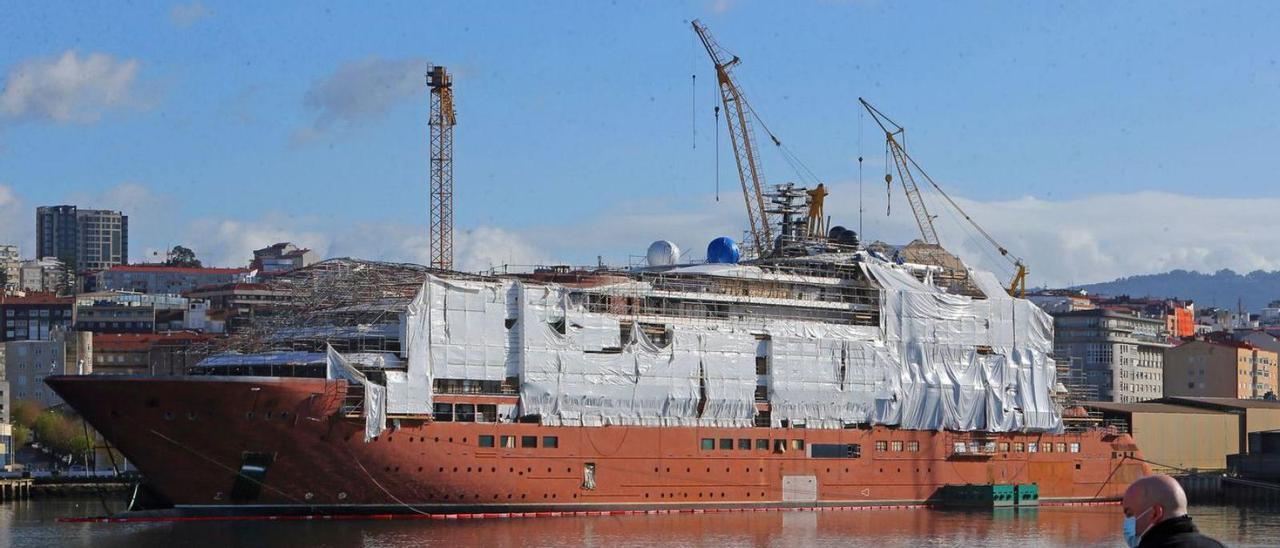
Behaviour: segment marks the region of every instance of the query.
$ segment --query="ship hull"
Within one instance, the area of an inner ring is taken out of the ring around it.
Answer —
[[[515,512],[930,504],[941,486],[961,484],[1037,484],[1041,502],[1117,501],[1128,483],[1149,472],[1128,435],[1095,430],[1057,434],[910,431],[880,426],[845,430],[620,426],[556,427],[519,423],[452,423],[403,419],[370,443],[363,440],[363,420],[340,413],[347,384],[319,379],[255,377],[63,377],[51,377],[46,382],[143,473],[150,488],[178,509],[208,513],[307,513],[311,514]],[[818,447],[858,446],[859,456],[818,457]],[[971,445],[994,443],[998,450],[956,453],[956,443]],[[1050,451],[1016,451],[1033,443]]]

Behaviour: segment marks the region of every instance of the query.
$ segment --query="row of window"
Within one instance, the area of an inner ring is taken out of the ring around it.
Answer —
[[[770,439],[755,439],[741,438],[736,440],[732,438],[701,438],[700,443],[700,449],[705,451],[716,450],[757,450],[768,451],[771,446]],[[805,439],[775,439],[772,443],[773,450],[777,452],[784,452],[789,448],[793,450],[805,450]]]
[[[904,442],[900,440],[886,441],[875,441],[875,450],[878,452],[892,451],[897,452],[907,451],[908,452],[919,452],[919,441],[910,441]]]
[[[484,448],[516,448],[517,436],[507,435],[501,435],[496,438],[492,435],[480,435],[478,438],[478,446]],[[519,436],[519,448],[539,448],[539,436]],[[554,449],[558,448],[558,436],[541,436],[541,447],[545,449]]]
[[[989,441],[983,442],[969,441],[967,442],[954,442],[953,447],[953,453],[968,453],[972,454],[1006,452],[1025,453],[1033,453],[1042,452],[1046,453],[1057,452],[1061,453],[1065,452],[1078,453],[1082,450],[1079,442],[1044,442],[1040,443],[1032,442],[1027,443],[1019,442],[1001,442]]]

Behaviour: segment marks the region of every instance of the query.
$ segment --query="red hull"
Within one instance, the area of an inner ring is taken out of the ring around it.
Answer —
[[[368,444],[362,440],[363,421],[337,414],[346,383],[304,378],[223,377],[141,378],[87,376],[50,378],[47,382],[135,465],[158,493],[178,507],[244,511],[260,509],[337,513],[383,511],[426,512],[630,509],[700,507],[864,505],[926,503],[943,484],[1038,484],[1042,501],[1118,500],[1127,484],[1149,471],[1139,458],[1131,438],[1098,430],[1061,434],[981,434],[901,430],[884,427],[845,430],[671,427],[548,427],[535,424],[452,423],[407,420]],[[813,444],[860,444],[861,458],[816,458],[794,448],[797,440]],[[271,455],[251,498],[234,487],[248,455]],[[951,455],[953,444],[979,437],[1010,449],[982,455]],[[480,447],[481,435],[501,442],[502,436],[537,437],[536,448]],[[1016,452],[1015,446],[1050,443],[1051,452]],[[584,466],[594,464],[595,488],[584,488]],[[812,476],[812,493],[793,482]],[[716,440],[716,449],[703,450],[704,439]],[[731,440],[734,449],[720,450],[720,439]],[[545,437],[556,437],[556,448],[544,447]],[[756,440],[769,440],[768,449],[756,449]],[[784,440],[788,451],[775,451],[777,440]],[[741,439],[752,448],[737,449]],[[881,440],[889,450],[875,450]]]

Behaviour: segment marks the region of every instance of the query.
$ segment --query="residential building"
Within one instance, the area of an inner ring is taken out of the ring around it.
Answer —
[[[128,217],[119,211],[79,209],[72,205],[37,207],[37,257],[53,257],[66,261],[71,261],[77,271],[96,271],[128,262]]]
[[[190,330],[219,332],[221,329],[212,329],[207,317],[208,303],[204,301],[196,301],[177,295],[106,291],[83,294],[76,296],[74,322],[75,329],[100,333],[149,333]]]
[[[193,366],[209,355],[209,347],[206,343],[212,341],[214,336],[188,332],[170,332],[151,334],[95,334],[94,339],[94,374],[184,375],[189,366]]]
[[[3,324],[3,328],[0,332],[0,342],[20,340],[49,340],[52,332],[56,329],[70,327],[73,319],[73,299],[69,297],[58,297],[51,293],[32,293],[24,295],[0,295],[0,320]]]
[[[1150,318],[1107,309],[1097,309],[1062,313],[1054,316],[1055,334],[1054,360],[1065,361],[1073,379],[1088,386],[1099,400],[1124,403],[1144,401],[1161,397],[1163,392],[1163,352],[1169,345],[1164,318]]]
[[[203,287],[187,293],[187,298],[207,300],[210,306],[210,316],[219,316],[225,323],[225,330],[230,334],[251,324],[255,318],[277,312],[281,306],[290,303],[292,298],[291,293],[260,283],[232,283],[218,286]]]
[[[217,285],[247,280],[250,270],[246,268],[194,268],[159,265],[117,265],[105,270],[99,271],[92,275],[92,286],[95,291],[121,290],[142,293],[165,294],[182,294],[202,286]]]
[[[1048,313],[1053,314],[1083,310],[1088,310],[1097,308],[1085,292],[1081,290],[1046,290],[1029,294],[1026,298]]]
[[[318,255],[310,249],[300,248],[289,242],[280,242],[262,249],[255,250],[251,267],[265,275],[279,274],[314,264],[318,261]]]
[[[49,375],[91,374],[93,366],[93,333],[68,331],[60,328],[53,331],[48,340],[9,341],[5,343],[5,377],[10,386],[11,401],[27,400],[36,402],[43,408],[61,405],[62,401],[43,381]]]
[[[66,272],[61,261],[51,257],[46,258],[24,261],[19,264],[19,273],[17,285],[17,289],[26,292],[58,292],[66,286]]]
[[[1209,397],[1254,399],[1277,393],[1277,352],[1263,349],[1247,341],[1224,339],[1220,340],[1192,340],[1165,351],[1164,376],[1164,395],[1170,397]]]
[[[0,245],[0,268],[4,273],[4,282],[2,287],[0,287],[0,292],[10,292],[18,289],[20,282],[20,271],[21,261],[19,249],[18,245]]]

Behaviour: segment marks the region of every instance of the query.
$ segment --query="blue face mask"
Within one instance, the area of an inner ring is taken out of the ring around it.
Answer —
[[[1124,517],[1123,532],[1126,543],[1129,548],[1136,548],[1139,544],[1141,540],[1141,535],[1136,532],[1136,523],[1139,518],[1150,512],[1152,508],[1148,508],[1147,510],[1135,516]]]

